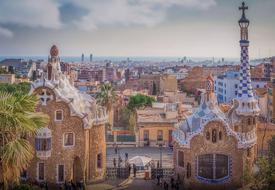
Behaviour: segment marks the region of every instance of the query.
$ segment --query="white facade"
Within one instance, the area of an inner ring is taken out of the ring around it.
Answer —
[[[219,103],[230,103],[232,100],[233,99],[237,97],[238,91],[239,77],[239,73],[235,71],[227,71],[227,72],[221,75],[215,77],[214,88],[215,94]]]

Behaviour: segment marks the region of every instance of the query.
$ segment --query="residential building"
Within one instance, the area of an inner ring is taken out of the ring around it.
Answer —
[[[0,74],[0,83],[5,83],[12,84],[16,82],[15,75],[16,74]]]
[[[217,99],[219,103],[230,103],[233,99],[237,97],[239,80],[239,72],[233,71],[228,71],[224,73],[215,77],[214,80],[214,89]]]
[[[137,140],[138,146],[149,146],[154,147],[163,146],[167,147],[172,145],[172,133],[174,129],[174,125],[178,122],[178,105],[171,103],[153,103],[152,107],[144,109],[137,110]]]
[[[34,136],[28,137],[35,151],[35,156],[32,160],[26,172],[29,179],[38,183],[45,182],[49,184],[62,184],[72,180],[75,184],[80,182],[89,183],[103,179],[106,168],[106,153],[105,130],[105,125],[108,117],[105,108],[98,105],[95,100],[88,95],[82,94],[74,87],[70,83],[66,76],[61,72],[60,65],[60,61],[58,48],[54,44],[50,51],[50,55],[46,70],[43,74],[42,78],[37,80],[32,83],[31,94],[37,95],[40,101],[38,105],[37,110],[48,115],[50,119],[49,124],[38,130]]]

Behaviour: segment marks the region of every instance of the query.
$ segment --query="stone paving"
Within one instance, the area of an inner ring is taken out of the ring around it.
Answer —
[[[124,148],[119,148],[118,153],[120,154],[123,161],[125,160],[125,154],[127,151],[128,155],[129,160],[130,159],[135,156],[150,156],[154,162],[156,164],[160,159],[160,149],[157,147],[122,147]],[[165,168],[169,168],[173,167],[173,153],[171,149],[169,148],[162,148],[162,166]],[[113,158],[116,158],[116,161],[118,158],[118,154],[115,154],[115,149],[113,148],[107,148],[107,167],[113,167]]]

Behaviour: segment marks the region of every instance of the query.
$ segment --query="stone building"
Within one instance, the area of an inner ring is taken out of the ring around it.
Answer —
[[[70,83],[67,77],[61,73],[60,66],[60,62],[58,49],[54,44],[50,51],[50,55],[47,66],[47,71],[43,73],[42,77],[32,83],[31,94],[35,94],[39,97],[40,101],[38,105],[37,110],[42,112],[48,115],[50,119],[48,126],[38,130],[36,136],[29,138],[34,147],[36,156],[32,161],[27,171],[27,177],[38,182],[47,182],[51,184],[61,184],[67,181],[73,180],[74,182],[78,182],[82,181],[88,183],[103,179],[105,173],[106,167],[105,123],[107,120],[106,109],[96,104],[96,101],[87,94],[82,94],[74,87]]]
[[[241,38],[240,42],[241,50],[241,58],[240,81],[238,89],[238,95],[232,106],[227,113],[223,113],[218,106],[214,91],[213,77],[208,77],[205,86],[206,91],[202,93],[200,106],[197,111],[185,120],[177,125],[177,130],[173,133],[174,143],[174,164],[176,172],[185,185],[197,189],[224,189],[241,186],[242,182],[242,176],[247,172],[252,172],[253,165],[257,155],[256,117],[260,111],[258,103],[253,94],[250,75],[250,68],[248,58],[248,28],[249,22],[245,15],[245,5],[243,2],[243,6],[239,8],[243,11],[242,18],[238,21],[241,28]]]
[[[161,144],[163,146],[167,147],[172,145],[172,134],[175,125],[178,121],[178,104],[174,103],[153,103],[151,108],[137,110],[137,140],[138,146],[142,147],[144,146],[157,147]]]

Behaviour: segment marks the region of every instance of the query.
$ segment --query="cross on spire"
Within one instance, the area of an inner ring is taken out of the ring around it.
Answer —
[[[248,10],[248,6],[245,6],[245,2],[242,2],[242,6],[238,8],[240,9],[238,10],[242,10],[242,14],[244,18],[245,16],[245,10]]]

